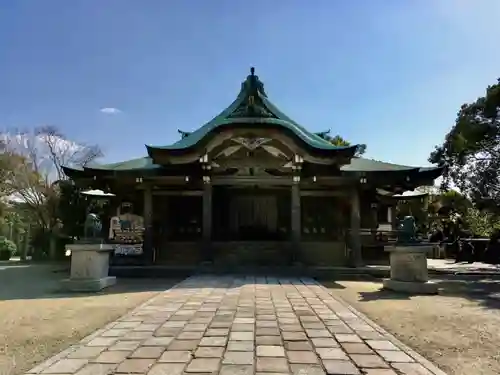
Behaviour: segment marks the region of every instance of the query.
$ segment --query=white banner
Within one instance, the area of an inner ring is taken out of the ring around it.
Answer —
[[[116,245],[114,252],[115,255],[139,255],[143,253],[143,249],[142,244],[138,244],[134,245]]]

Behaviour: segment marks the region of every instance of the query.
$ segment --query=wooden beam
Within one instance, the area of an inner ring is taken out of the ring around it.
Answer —
[[[155,190],[151,193],[154,195],[169,196],[202,196],[204,191],[200,190],[178,190],[174,191],[168,190]]]
[[[317,175],[315,184],[334,185],[358,185],[360,181],[356,178],[349,177],[345,176],[318,176]],[[308,180],[310,179],[309,177]]]
[[[301,196],[323,197],[340,196],[349,196],[350,192],[346,190],[337,190],[333,191],[327,190],[301,190],[300,193]]]
[[[289,177],[272,177],[266,178],[246,176],[236,176],[226,177],[220,176],[222,177],[212,177],[212,184],[215,185],[283,185],[288,186],[292,185],[293,180]]]

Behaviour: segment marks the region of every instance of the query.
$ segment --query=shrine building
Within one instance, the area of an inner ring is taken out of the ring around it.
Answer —
[[[375,235],[383,226],[393,229],[395,197],[423,185],[430,185],[443,173],[441,168],[398,165],[355,156],[359,146],[336,146],[300,125],[277,108],[270,100],[262,82],[252,68],[234,101],[217,116],[193,132],[181,132],[181,139],[171,145],[147,145],[145,157],[111,164],[86,166],[80,169],[65,167],[64,172],[79,186],[112,192],[111,211],[103,223],[108,223],[122,202],[129,202],[134,214],[140,215],[143,228],[141,235],[142,250],[132,257],[137,264],[195,268],[201,264],[208,264],[228,270],[251,266],[279,266],[302,265],[313,267],[360,265],[368,248],[376,242]]]

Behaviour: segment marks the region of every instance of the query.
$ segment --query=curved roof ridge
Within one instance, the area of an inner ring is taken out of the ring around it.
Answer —
[[[308,138],[317,143],[322,144],[326,147],[338,149],[346,149],[354,147],[358,147],[358,145],[344,146],[337,146],[326,140],[318,135],[314,133],[309,131],[301,125],[289,117],[284,113],[265,96],[258,95],[266,106],[276,117],[286,121],[294,125],[297,129],[304,137]]]
[[[169,150],[182,149],[186,149],[194,146],[206,136],[220,126],[232,125],[257,124],[280,126],[285,128],[291,131],[304,142],[313,148],[333,151],[352,150],[359,146],[336,146],[317,135],[309,131],[304,127],[300,125],[282,112],[269,100],[264,89],[264,85],[255,73],[255,69],[251,67],[251,71],[244,82],[242,82],[240,91],[237,97],[226,109],[202,126],[183,138],[170,145],[164,146],[157,146],[147,145],[148,153],[153,149],[164,149]]]
[[[214,129],[217,125],[217,120],[222,120],[226,118],[240,105],[244,98],[245,97],[240,97],[240,93],[237,98],[225,109],[209,121],[183,138],[175,142],[169,146],[162,146],[168,148],[186,148],[200,141],[203,137]],[[146,145],[149,147],[158,147],[156,146]]]

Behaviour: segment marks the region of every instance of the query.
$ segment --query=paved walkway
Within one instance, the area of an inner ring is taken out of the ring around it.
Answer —
[[[165,375],[196,374],[246,375],[261,374],[272,375],[285,374],[316,375],[328,374],[409,375],[443,375],[443,373],[350,307],[332,297],[328,290],[311,279],[242,278],[205,276],[195,276],[187,279],[86,338],[79,343],[31,370],[29,374],[73,374],[84,375],[129,374]]]

